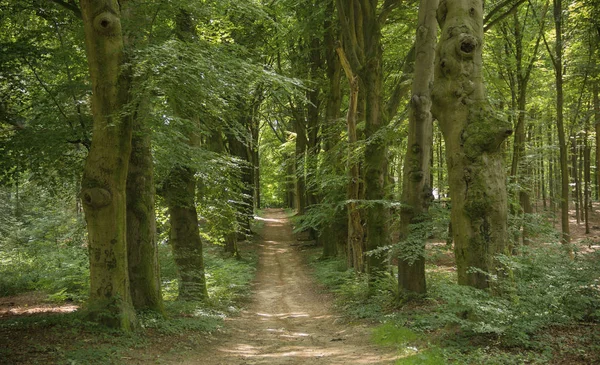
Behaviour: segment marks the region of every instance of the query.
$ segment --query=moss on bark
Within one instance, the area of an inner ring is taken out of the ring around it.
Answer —
[[[432,112],[439,122],[446,144],[446,154],[449,176],[450,194],[452,201],[451,221],[459,283],[480,288],[489,288],[491,276],[497,274],[499,266],[494,259],[497,254],[505,252],[507,237],[507,196],[501,144],[512,131],[509,123],[496,117],[486,98],[482,75],[483,15],[483,4],[481,0],[443,0],[438,8],[437,17],[443,31],[436,51],[435,78],[432,95],[433,101]]]

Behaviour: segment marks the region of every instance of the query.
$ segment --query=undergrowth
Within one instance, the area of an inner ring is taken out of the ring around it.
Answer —
[[[369,290],[366,278],[346,269],[343,260],[313,260],[315,274],[318,280],[336,294],[337,304],[347,315],[356,318],[365,318],[378,321],[382,325],[373,333],[373,341],[379,344],[397,346],[400,356],[397,364],[510,364],[563,362],[562,358],[581,359],[581,363],[600,362],[600,346],[593,341],[575,344],[582,327],[588,328],[591,337],[600,339],[600,274],[597,270],[600,254],[577,254],[574,260],[569,259],[561,244],[522,248],[520,255],[512,257],[504,256],[499,258],[506,269],[506,275],[494,279],[495,294],[456,284],[455,272],[448,267],[427,264],[428,296],[417,301],[403,302],[394,275],[389,274]],[[561,332],[563,328],[575,328],[574,335],[563,341],[548,333],[554,331]],[[571,347],[563,343],[572,343]]]
[[[206,336],[220,328],[225,317],[238,314],[241,305],[250,292],[250,283],[253,279],[258,256],[251,250],[243,250],[242,259],[238,260],[222,255],[222,247],[214,246],[205,248],[205,258],[207,281],[209,288],[210,299],[205,302],[185,302],[176,300],[177,276],[170,251],[166,245],[159,248],[162,272],[166,317],[150,312],[138,313],[138,328],[132,333],[125,333],[107,328],[89,321],[78,312],[68,314],[40,315],[28,317],[14,317],[0,320],[0,336],[4,344],[0,348],[0,363],[99,364],[146,363],[160,361],[160,357],[167,353],[177,356],[203,345],[206,340]]]

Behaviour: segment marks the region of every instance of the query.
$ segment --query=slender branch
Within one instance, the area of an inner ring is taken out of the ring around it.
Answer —
[[[524,3],[527,0],[519,0],[508,10],[507,11],[488,23],[489,22],[484,22],[485,26],[484,27],[484,32],[488,30],[496,24],[501,21],[509,15],[516,11],[520,5]]]
[[[404,60],[402,70],[402,75],[394,87],[392,93],[387,101],[385,110],[389,120],[392,120],[396,115],[401,101],[410,89],[411,84],[409,81],[413,73],[416,54],[415,53],[415,43],[413,45],[407,54]]]
[[[39,75],[31,63],[25,58],[24,59],[25,63],[29,66],[39,84],[50,97],[58,109],[60,113],[65,119],[71,128],[71,129],[75,129],[74,128],[72,121],[68,118],[66,114],[58,102],[54,95],[49,89],[46,84],[42,81]]]
[[[524,79],[527,81],[529,80],[536,58],[537,60],[537,55],[541,39],[543,35],[545,23],[544,21],[546,16],[546,14],[548,7],[548,1],[547,1],[543,10],[542,23],[540,26],[540,31],[536,40],[536,42],[531,59],[527,68],[526,74]]]
[[[559,66],[556,59],[547,41],[545,34],[545,32],[541,32],[544,43],[544,44],[551,59],[552,64],[556,72],[557,71]],[[536,13],[535,9],[531,3],[531,0],[528,0],[531,5],[532,5],[532,9],[533,13],[537,20],[539,28],[543,28],[543,22],[542,22],[545,18],[546,13],[545,15],[544,13],[544,17],[541,21]],[[548,6],[548,0],[545,7],[546,9]]]
[[[78,18],[82,19],[82,14],[80,9],[75,3],[71,1],[67,2],[63,0],[50,0],[53,2],[73,12]]]
[[[341,46],[337,46],[339,47],[336,47],[336,52],[338,55],[342,67],[345,72],[347,78],[350,82],[354,77],[354,74],[352,70],[352,68],[347,58],[343,48]]]
[[[384,4],[382,5],[382,9],[379,15],[378,20],[379,24],[382,25],[386,22],[391,12],[400,4],[400,0],[385,0]]]
[[[515,0],[506,0],[497,5],[485,16],[483,20],[484,24],[485,24],[490,21],[491,18],[498,12],[503,8],[513,2]]]

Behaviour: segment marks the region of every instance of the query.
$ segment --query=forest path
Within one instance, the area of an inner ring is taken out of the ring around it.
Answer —
[[[367,325],[343,324],[331,308],[331,298],[322,292],[309,273],[292,231],[291,225],[284,210],[266,210],[263,218],[264,225],[260,231],[259,253],[260,258],[251,301],[240,316],[226,319],[224,332],[215,335],[213,341],[197,353],[192,352],[186,360],[176,362],[180,364],[225,365],[258,364],[393,364],[396,353],[392,349],[378,348],[370,343],[370,329]]]

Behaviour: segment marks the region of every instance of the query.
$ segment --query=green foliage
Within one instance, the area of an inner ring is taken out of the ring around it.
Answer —
[[[404,327],[400,326],[390,323],[386,323],[374,329],[373,336],[373,341],[378,344],[385,345],[401,345],[416,341],[421,336],[414,331]]]
[[[437,305],[434,311],[415,314],[410,320],[412,327],[425,331],[443,328],[458,328],[463,336],[490,336],[497,339],[507,346],[534,347],[540,345],[535,342],[535,334],[552,325],[566,325],[584,321],[599,321],[600,295],[596,270],[598,255],[578,257],[575,261],[569,259],[560,245],[527,249],[522,256],[500,258],[509,274],[502,278],[498,278],[495,284],[496,295],[492,295],[488,292],[454,284],[452,276],[438,275],[430,276],[430,297]]]
[[[210,306],[221,311],[236,312],[236,304],[250,294],[250,284],[254,277],[258,258],[253,252],[244,252],[243,258],[238,260],[224,255],[221,248],[217,246],[209,246],[204,249],[205,272],[209,296]],[[163,284],[163,295],[167,303],[176,299],[178,291],[178,276],[171,249],[168,245],[163,244],[159,246],[159,257],[161,268],[161,276]],[[191,303],[192,308],[198,304]]]
[[[0,219],[0,295],[12,295],[27,291],[38,290],[48,293],[52,300],[69,300],[80,301],[88,297],[89,275],[87,251],[85,244],[85,229],[82,215],[76,212],[76,200],[53,195],[33,182],[27,182],[21,185],[18,201],[12,189],[0,188],[0,205],[9,208],[8,212],[18,210],[17,214],[7,217],[4,212],[0,214],[5,219]]]
[[[335,259],[319,260],[315,257],[313,264],[317,280],[326,286],[336,294],[336,305],[351,316],[358,318],[366,318],[377,319],[381,318],[384,313],[392,307],[397,299],[397,282],[393,276],[386,274],[375,281],[369,284],[368,279],[366,274],[357,274],[351,269],[346,269],[346,265],[344,261],[340,259]]]
[[[448,363],[445,359],[443,350],[435,349],[428,349],[420,351],[417,353],[397,360],[396,365],[444,365]]]

